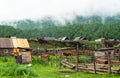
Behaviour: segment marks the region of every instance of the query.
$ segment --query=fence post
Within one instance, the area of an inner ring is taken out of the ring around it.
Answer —
[[[94,72],[96,75],[96,61],[95,52],[93,54],[93,58],[94,68]]]
[[[120,49],[118,49],[118,59],[120,62]]]
[[[79,56],[79,44],[77,42],[76,54],[76,70],[78,73],[78,68]]]
[[[111,52],[108,51],[107,55],[108,53],[108,73],[111,74],[111,61],[110,56]]]

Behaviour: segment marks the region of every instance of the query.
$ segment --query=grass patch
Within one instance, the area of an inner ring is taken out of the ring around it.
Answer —
[[[60,69],[58,65],[57,67],[57,63],[60,61],[56,61],[56,60],[55,56],[50,57],[52,58],[52,61],[47,62],[43,61],[42,60],[37,58],[38,57],[34,57],[32,64],[32,67],[27,67],[27,64],[21,64],[23,65],[15,64],[15,62],[14,57],[8,57],[8,62],[6,62],[2,61],[3,57],[0,57],[0,78],[118,78],[120,77],[119,75],[115,75],[111,74],[113,75],[105,74],[102,75],[98,74],[94,74],[82,72],[76,72],[75,70],[71,70],[67,68],[66,68],[61,67]]]
[[[2,72],[2,76],[27,76],[25,75],[30,76],[37,76],[37,75],[34,70],[35,69],[30,68],[32,67],[27,67],[27,65],[21,65],[13,64],[15,65],[3,66],[1,69],[3,73]]]

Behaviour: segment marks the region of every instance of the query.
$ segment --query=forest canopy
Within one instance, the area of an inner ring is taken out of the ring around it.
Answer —
[[[120,39],[120,24],[119,22],[117,23],[109,23],[105,24],[99,23],[95,23],[87,24],[89,23],[81,24],[67,24],[63,26],[48,26],[41,28],[37,29],[39,28],[24,29],[24,30],[19,28],[15,28],[11,26],[0,25],[0,37],[5,37],[14,36],[19,37],[31,39],[29,38],[47,37],[45,36],[50,37],[54,37],[58,38],[61,37],[66,36],[70,39],[74,39],[74,38],[79,36],[81,37],[85,37],[90,40],[92,40],[103,37],[109,39]]]

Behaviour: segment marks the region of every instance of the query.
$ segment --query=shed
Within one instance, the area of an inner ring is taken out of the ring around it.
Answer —
[[[40,38],[47,41],[56,40],[56,38],[54,37],[42,37],[44,38]]]
[[[17,38],[0,38],[0,54],[1,56],[4,52],[4,50],[8,49],[9,51],[8,55],[9,54],[10,54],[16,51],[16,50],[20,50],[22,48],[26,49],[30,49],[30,47],[28,43],[27,39]]]
[[[61,41],[68,40],[70,39],[68,37],[61,37],[57,39]]]
[[[104,38],[100,38],[95,40],[97,42],[105,42],[107,40]]]
[[[86,38],[82,37],[74,37],[76,38],[72,41],[88,41]]]
[[[22,55],[24,51],[25,52],[30,54],[30,47],[28,42],[27,39],[19,38],[0,38],[0,55],[12,55],[14,52],[14,55]],[[31,54],[30,56],[25,59],[30,58],[31,58]],[[25,62],[30,62],[31,60],[31,59],[27,61]]]

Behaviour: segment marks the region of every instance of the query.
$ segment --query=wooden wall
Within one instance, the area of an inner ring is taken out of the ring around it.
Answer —
[[[0,49],[0,55],[5,55],[5,50],[8,50],[8,54],[7,52],[6,55],[12,55],[13,49],[9,49],[5,48],[6,49]]]

